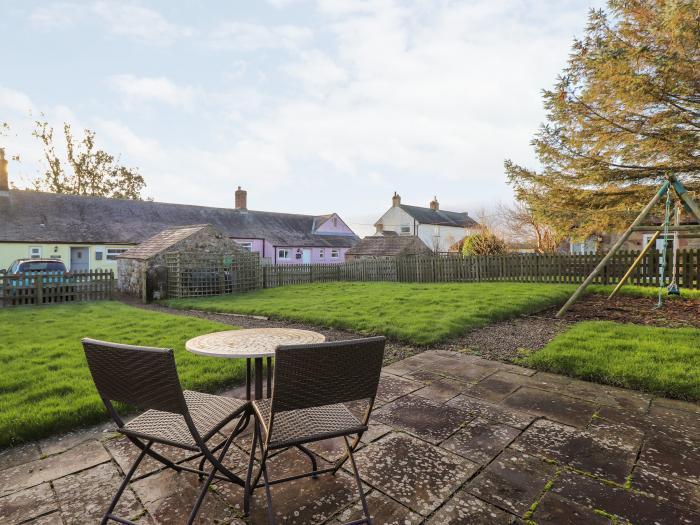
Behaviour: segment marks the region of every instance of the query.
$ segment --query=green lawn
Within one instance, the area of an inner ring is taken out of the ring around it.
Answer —
[[[422,345],[434,343],[463,334],[465,330],[477,328],[492,322],[525,313],[530,313],[563,303],[576,287],[571,285],[549,285],[499,282],[488,283],[424,284],[375,282],[369,283],[346,283],[342,282],[288,286],[235,295],[165,301],[168,305],[178,308],[222,312],[263,315],[351,330],[365,334],[380,334],[394,339]]]
[[[617,295],[626,295],[658,298],[658,287],[648,286],[636,286],[626,285],[621,288]],[[700,300],[700,290],[681,288],[681,296],[669,296],[664,287],[663,296],[664,300],[680,300],[685,299]],[[592,285],[587,288],[587,293],[597,293],[609,295],[615,287],[611,285]]]
[[[617,386],[638,389],[668,397],[689,400],[700,400],[700,329],[688,328],[664,328],[599,321],[580,322],[555,338],[544,348],[523,359],[523,363],[538,369]]]
[[[93,385],[80,342],[82,336],[131,344],[174,348],[181,381],[185,388],[214,391],[239,382],[245,373],[242,361],[211,358],[191,354],[184,350],[185,340],[200,334],[231,328],[231,326],[202,320],[147,311],[114,302],[97,302],[41,307],[0,308],[0,446],[41,437],[106,420],[106,412]]]

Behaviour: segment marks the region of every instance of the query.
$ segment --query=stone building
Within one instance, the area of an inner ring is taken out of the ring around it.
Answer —
[[[238,256],[243,259],[260,259],[257,255],[250,252],[209,224],[185,226],[168,228],[126,251],[118,256],[117,289],[122,293],[138,297],[145,301],[167,297],[167,254],[179,253],[190,253],[202,256]]]

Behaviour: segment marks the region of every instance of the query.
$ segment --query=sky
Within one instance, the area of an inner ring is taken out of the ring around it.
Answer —
[[[402,196],[402,203],[426,206],[435,195],[444,210],[476,212],[513,199],[502,168],[505,158],[537,168],[530,141],[545,116],[540,90],[552,86],[565,64],[574,36],[582,36],[589,8],[602,6],[601,0],[267,0],[73,1],[44,2],[1,0],[0,35],[0,121],[10,124],[10,132],[0,140],[10,161],[10,180],[22,188],[43,172],[41,146],[31,135],[34,121],[42,115],[58,130],[68,121],[76,132],[88,127],[96,132],[99,146],[116,155],[125,166],[138,167],[147,184],[144,195],[158,201],[233,208],[235,187],[247,189],[249,209],[314,214],[337,212],[361,236],[373,233],[372,224],[389,208],[394,190]]]

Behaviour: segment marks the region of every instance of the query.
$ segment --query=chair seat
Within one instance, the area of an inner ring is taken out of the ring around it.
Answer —
[[[269,445],[269,449],[276,449],[303,443],[367,431],[367,427],[360,422],[343,404],[334,404],[310,408],[280,412],[276,412],[273,424],[273,431]],[[260,421],[265,440],[267,437],[272,399],[253,400],[252,405]]]
[[[145,439],[183,447],[192,450],[199,449],[182,415],[173,413],[155,410],[148,410],[127,423],[121,430],[124,434],[129,434]],[[189,411],[195,426],[203,440],[206,441],[216,432],[245,409],[247,402],[239,399],[219,396],[185,390],[183,394]]]

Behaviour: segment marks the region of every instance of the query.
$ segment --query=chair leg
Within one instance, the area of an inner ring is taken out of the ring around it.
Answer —
[[[241,433],[247,424],[247,417],[244,415],[242,415],[232,433],[232,435],[234,438]],[[198,475],[200,482],[204,479],[204,469],[207,458],[204,454],[199,463],[198,469],[202,472]],[[221,447],[225,445],[226,439],[212,449],[211,448],[211,452],[214,453],[221,449]],[[246,424],[242,426],[243,420],[246,420]]]
[[[372,522],[368,506],[364,493],[360,476],[354,458],[353,451],[350,446],[347,436],[343,436],[346,447],[346,453],[350,461],[357,486],[359,491],[364,514],[367,521],[361,520],[355,523],[362,523],[364,522],[370,525],[372,524]]]
[[[297,445],[296,448],[297,448],[302,452],[309,457],[312,464],[312,471],[315,471],[314,472],[318,470],[316,457],[315,456],[310,450],[305,447],[301,445]],[[318,478],[318,474],[313,474],[312,477],[314,479]]]
[[[275,525],[274,516],[272,504],[272,500],[269,482],[266,464],[267,457],[262,457],[261,467],[265,488],[267,504],[267,509],[268,525]]]
[[[167,467],[172,469],[180,473],[183,469],[172,461],[166,458],[165,457],[149,448],[145,453],[157,461],[163,464]],[[146,446],[141,441],[136,438],[127,435],[128,439],[141,450],[146,450]]]
[[[244,490],[244,515],[249,516],[250,498],[252,493],[251,482],[255,457],[255,451],[258,439],[258,431],[257,424],[254,424],[253,437],[251,448],[248,468]]]
[[[337,472],[349,458],[349,454],[347,451],[344,455],[335,462],[332,473],[334,476]],[[363,433],[359,433],[353,442],[352,446],[349,447],[353,453],[359,444]]]
[[[212,469],[199,494],[190,514],[187,524],[190,525],[193,523],[202,504],[207,491],[213,480],[219,468],[216,464],[213,464]],[[235,436],[234,432],[226,439],[222,450],[218,458],[219,463],[223,460]]]
[[[144,447],[138,457],[132,465],[127,473],[118,490],[111,502],[101,521],[101,525],[106,525],[110,519],[115,518],[112,514],[117,504],[128,484],[130,480],[133,476],[141,462],[149,451],[153,442],[149,441]]]

